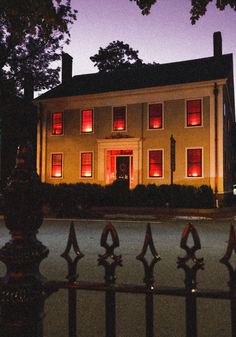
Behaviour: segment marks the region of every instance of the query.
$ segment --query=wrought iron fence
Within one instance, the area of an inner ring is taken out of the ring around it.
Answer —
[[[37,238],[37,232],[42,222],[42,201],[40,195],[40,182],[32,166],[32,160],[29,147],[21,146],[18,150],[15,168],[5,190],[5,222],[11,234],[11,240],[0,249],[0,260],[5,263],[7,270],[6,274],[0,281],[0,337],[43,337],[43,316],[45,300],[53,293],[61,289],[68,289],[68,337],[77,337],[77,292],[80,290],[105,292],[105,337],[116,337],[116,293],[145,294],[146,337],[155,337],[154,324],[154,296],[178,296],[185,299],[185,305],[186,337],[197,337],[197,298],[218,299],[230,300],[231,314],[232,337],[236,337],[236,271],[230,262],[233,251],[236,252],[236,236],[232,224],[230,230],[227,250],[220,262],[226,265],[229,272],[228,290],[203,290],[197,288],[197,274],[204,266],[204,258],[196,258],[196,251],[201,249],[200,238],[194,226],[190,223],[185,226],[181,237],[180,246],[185,252],[185,256],[177,258],[177,268],[183,269],[185,276],[184,287],[173,287],[157,286],[154,277],[154,269],[160,258],[154,244],[150,224],[147,225],[143,247],[140,253],[136,258],[143,264],[144,272],[144,285],[124,283],[120,284],[116,282],[116,268],[122,265],[122,256],[115,253],[115,249],[119,247],[119,237],[115,228],[110,222],[104,227],[101,237],[101,245],[105,250],[104,254],[98,256],[98,264],[104,267],[104,282],[85,282],[78,279],[77,270],[78,263],[84,256],[79,247],[73,222],[71,225],[67,245],[62,257],[66,260],[68,268],[67,281],[45,281],[39,270],[40,262],[48,256],[48,250]],[[150,250],[152,256],[151,260],[147,258],[147,253]],[[189,237],[192,237],[193,245],[189,247]]]

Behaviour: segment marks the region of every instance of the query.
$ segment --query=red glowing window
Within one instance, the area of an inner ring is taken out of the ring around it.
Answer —
[[[202,119],[201,104],[201,100],[190,100],[192,101],[187,101],[187,126],[200,126],[202,123]]]
[[[82,110],[81,113],[81,132],[84,133],[89,133],[93,132],[93,110],[89,109],[90,110]]]
[[[162,177],[163,175],[162,154],[162,150],[151,150],[153,151],[149,151],[149,177]]]
[[[63,133],[63,114],[62,112],[58,112],[56,113],[52,113],[52,135],[62,135]]]
[[[149,107],[149,129],[157,129],[162,128],[162,104],[150,104]]]
[[[113,110],[113,131],[122,131],[126,129],[126,107],[124,106],[120,107],[114,107]]]
[[[92,177],[92,166],[93,162],[92,157],[92,152],[83,152],[85,153],[81,153],[81,177]]]
[[[202,175],[202,149],[188,149],[187,152],[187,176],[190,177],[201,177]]]
[[[54,178],[61,178],[62,176],[62,155],[61,153],[59,154],[52,154],[51,169],[51,176]]]

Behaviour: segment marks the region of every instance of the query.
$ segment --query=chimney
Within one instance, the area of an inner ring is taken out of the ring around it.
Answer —
[[[63,52],[62,55],[62,83],[65,83],[70,81],[72,77],[72,64],[73,58],[68,54]]]
[[[214,56],[214,57],[218,57],[222,56],[222,39],[221,32],[214,32],[213,37]]]

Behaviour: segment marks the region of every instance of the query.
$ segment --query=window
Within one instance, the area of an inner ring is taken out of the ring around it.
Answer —
[[[149,104],[149,129],[158,129],[162,128],[162,104],[160,103],[158,104]]]
[[[62,112],[58,112],[56,113],[52,113],[52,135],[62,135],[64,131],[63,128],[63,114]]]
[[[92,152],[84,152],[82,153],[81,154],[81,177],[92,177],[92,169],[93,163]]]
[[[113,110],[113,131],[122,131],[126,130],[126,107],[124,106],[120,107],[114,107]]]
[[[93,110],[91,109],[87,109],[89,110],[82,110],[81,113],[81,132],[84,133],[89,133],[93,132]]]
[[[62,153],[55,153],[57,154],[52,154],[51,167],[51,177],[56,178],[61,178],[62,176]]]
[[[190,177],[202,177],[202,149],[187,149],[187,176]]]
[[[201,105],[201,101],[200,99],[198,100],[191,100],[187,101],[187,126],[201,126],[202,124],[202,116]]]
[[[163,155],[163,151],[161,150],[150,150],[149,153],[149,177],[162,177],[163,175]]]

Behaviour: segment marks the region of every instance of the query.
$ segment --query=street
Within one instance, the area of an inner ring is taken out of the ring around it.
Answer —
[[[205,259],[205,271],[199,271],[197,279],[199,288],[216,289],[227,289],[228,273],[225,266],[218,262],[226,250],[230,224],[236,222],[227,220],[223,221],[197,220],[192,222],[195,226],[200,237],[202,248],[196,255]],[[188,221],[184,219],[165,222],[155,222],[151,223],[154,244],[161,258],[155,268],[155,279],[157,285],[166,286],[184,286],[184,271],[176,268],[177,256],[184,256],[185,252],[179,247],[181,234],[184,226]],[[120,247],[115,250],[115,254],[122,254],[123,266],[117,268],[117,283],[131,283],[142,284],[144,272],[142,263],[136,260],[136,256],[140,253],[143,245],[146,227],[146,221],[123,221],[113,220],[112,222],[118,233],[120,241]],[[103,281],[104,271],[102,266],[97,266],[97,255],[104,253],[104,248],[100,247],[100,237],[106,221],[84,220],[76,220],[75,225],[78,242],[80,249],[85,256],[78,264],[79,280],[88,281]],[[64,280],[67,274],[66,261],[59,256],[65,250],[70,222],[69,220],[45,220],[38,234],[38,239],[50,249],[49,257],[41,263],[41,273],[50,280]],[[176,297],[156,296],[154,304],[154,325],[155,337],[185,337],[185,312],[184,299]],[[117,294],[117,337],[145,337],[145,303],[143,295],[123,294]],[[216,300],[198,299],[198,327],[199,337],[230,337],[230,310],[229,303],[224,300]],[[104,293],[78,291],[78,337],[104,337]],[[62,290],[52,295],[47,301],[45,307],[44,332],[44,337],[67,337],[67,292]],[[0,246],[4,245],[9,239],[9,234],[1,220],[0,227]],[[3,275],[5,268],[1,263],[0,268],[0,274]],[[192,246],[191,239],[188,245]]]

